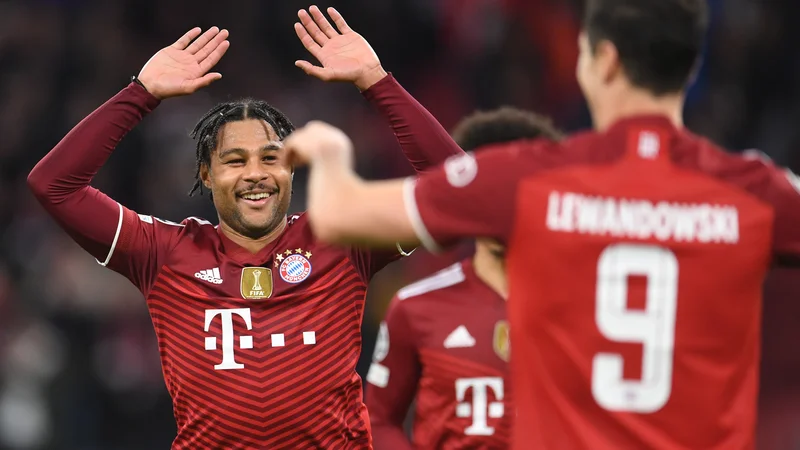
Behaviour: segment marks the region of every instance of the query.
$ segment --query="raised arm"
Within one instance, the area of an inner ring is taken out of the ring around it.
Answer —
[[[65,136],[33,169],[28,176],[28,186],[47,212],[87,251],[104,264],[117,232],[121,216],[120,206],[106,195],[89,185],[92,179],[105,162],[121,139],[153,109],[158,105],[159,101],[138,84],[132,83],[84,119]]]
[[[28,185],[43,207],[75,241],[104,265],[110,264],[115,251],[120,256],[127,252],[130,258],[117,258],[115,269],[130,277],[137,278],[128,259],[150,259],[149,249],[144,247],[155,238],[152,230],[140,228],[139,217],[90,185],[93,178],[106,161],[121,139],[165,98],[189,93],[218,79],[222,75],[207,72],[213,67],[228,47],[226,31],[213,28],[200,37],[200,28],[194,28],[173,44],[156,53],[144,67],[138,77],[139,83],[132,83],[93,112],[72,129],[34,168],[28,177]],[[141,287],[147,281],[133,280]]]
[[[340,244],[359,244],[376,247],[389,245],[393,242],[420,243],[434,251],[465,238],[484,237],[506,241],[513,224],[518,181],[529,172],[520,151],[526,145],[532,153],[548,143],[518,143],[483,151],[474,158],[470,153],[448,159],[442,167],[413,179],[369,182],[360,179],[353,171],[352,143],[342,131],[321,122],[313,122],[294,132],[284,145],[301,163],[311,164],[308,193],[308,213],[312,230],[322,240]]]
[[[328,8],[328,12],[337,28],[332,26],[316,6],[312,6],[309,11],[301,10],[297,13],[301,23],[295,23],[295,31],[305,47],[323,66],[315,66],[306,61],[297,61],[296,65],[308,74],[325,81],[353,82],[364,96],[388,121],[406,157],[419,174],[442,163],[449,157],[463,152],[440,123],[389,74],[383,68],[377,56],[367,41],[359,34],[351,29],[335,8]]]
[[[373,356],[373,360],[367,375],[366,403],[370,416],[375,450],[411,450],[413,447],[404,430],[404,422],[415,395],[421,371],[416,344],[414,340],[415,335],[401,302],[395,297],[392,301],[385,319],[381,324]]]

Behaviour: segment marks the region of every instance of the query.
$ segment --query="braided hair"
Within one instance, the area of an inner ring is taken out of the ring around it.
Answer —
[[[196,165],[195,182],[189,194],[190,198],[198,190],[202,196],[203,186],[200,176],[201,165],[205,164],[210,168],[210,157],[212,150],[216,147],[220,128],[225,124],[229,122],[251,119],[258,119],[263,120],[272,127],[280,140],[284,139],[296,129],[286,115],[266,102],[249,98],[218,104],[206,113],[199,121],[189,136],[196,141]]]

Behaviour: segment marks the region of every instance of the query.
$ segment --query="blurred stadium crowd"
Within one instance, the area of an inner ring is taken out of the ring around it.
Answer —
[[[190,27],[217,25],[230,29],[232,46],[219,67],[225,79],[192,97],[167,101],[125,140],[97,179],[97,186],[134,210],[177,221],[191,215],[216,219],[209,197],[187,198],[194,174],[194,144],[187,136],[197,119],[217,101],[244,96],[262,97],[287,113],[298,126],[315,117],[342,127],[355,140],[361,172],[374,179],[411,173],[386,123],[351,86],[325,84],[305,76],[292,62],[306,56],[292,29],[297,9],[310,5],[296,0],[215,2],[208,0],[0,0],[0,205],[0,449],[166,449],[174,435],[171,405],[161,375],[155,338],[141,295],[124,278],[104,269],[68,239],[43,212],[26,189],[25,177],[34,164],[77,122],[128,83],[150,55]],[[448,128],[473,110],[509,104],[550,114],[567,131],[590,125],[574,76],[580,0],[340,0],[319,6],[336,6],[375,49],[386,68]],[[687,126],[733,149],[757,148],[797,171],[800,165],[800,44],[800,6],[790,1],[771,0],[711,0],[714,13],[707,59],[689,96]],[[762,448],[798,448],[800,435],[800,356],[796,353],[800,315],[798,275],[790,270],[772,274],[766,288],[762,408],[759,439]],[[374,282],[364,323],[365,339],[360,373],[364,374],[379,321],[393,292],[404,283],[451,262],[453,255],[435,256],[420,253],[383,271]],[[295,181],[293,211],[304,209],[303,177]]]

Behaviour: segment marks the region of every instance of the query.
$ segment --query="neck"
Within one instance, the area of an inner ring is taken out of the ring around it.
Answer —
[[[599,131],[605,131],[616,122],[625,118],[644,115],[655,115],[666,116],[678,128],[684,127],[682,114],[684,103],[684,94],[673,94],[657,97],[644,90],[633,88],[627,88],[625,93],[613,93],[613,101],[605,102],[608,106],[604,108],[595,108],[594,115],[595,128]]]
[[[476,250],[473,259],[473,266],[477,276],[481,280],[504,299],[508,299],[508,284],[506,276],[505,265],[504,260],[492,254],[490,250],[479,242],[476,245]]]
[[[263,236],[256,238],[247,237],[236,231],[227,224],[220,219],[220,228],[223,234],[236,244],[252,253],[257,253],[280,236],[285,231],[287,224],[286,216],[284,216],[277,226],[272,230]]]

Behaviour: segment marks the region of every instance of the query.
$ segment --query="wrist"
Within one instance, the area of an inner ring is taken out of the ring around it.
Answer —
[[[144,84],[138,77],[138,76],[135,75],[131,77],[131,82],[132,82],[138,85],[147,92],[149,93],[150,92]]]
[[[355,82],[356,87],[362,92],[368,90],[372,86],[387,76],[388,74],[380,64],[378,66],[367,71],[360,77]]]
[[[142,88],[149,94],[160,101],[164,99],[164,97],[156,93],[151,90],[152,83],[145,78],[144,80],[137,76],[132,76],[131,79],[132,82],[138,85]]]

